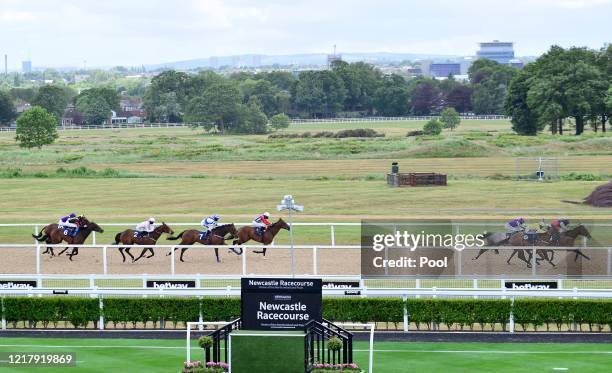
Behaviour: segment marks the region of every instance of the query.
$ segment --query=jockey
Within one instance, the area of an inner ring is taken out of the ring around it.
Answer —
[[[58,225],[62,227],[69,228],[73,228],[70,233],[70,236],[75,237],[78,232],[79,228],[79,227],[78,223],[79,219],[75,213],[71,213],[67,215],[60,218],[58,222]]]
[[[152,216],[149,219],[140,223],[136,226],[137,235],[140,239],[141,238],[148,235],[155,230],[155,220]]]
[[[204,232],[210,232],[218,226],[218,223],[221,217],[219,215],[215,214],[208,217],[207,217],[201,221],[201,224],[204,228]]]
[[[550,226],[552,227],[551,243],[555,244],[559,244],[558,243],[561,237],[561,233],[563,233],[567,231],[569,227],[570,223],[569,219],[565,218],[557,218],[552,221]]]
[[[524,231],[527,229],[527,225],[525,219],[521,217],[520,217],[507,222],[505,225],[506,233],[508,237],[509,237],[515,233]]]
[[[264,212],[264,213],[256,217],[252,222],[252,227],[255,227],[257,232],[262,237],[264,233],[266,228],[271,225],[271,223],[268,219],[270,218],[270,213],[268,212]]]

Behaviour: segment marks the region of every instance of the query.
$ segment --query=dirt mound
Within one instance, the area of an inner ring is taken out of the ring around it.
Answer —
[[[584,199],[584,203],[594,206],[599,207],[612,207],[612,182],[601,185],[594,189],[592,193]]]

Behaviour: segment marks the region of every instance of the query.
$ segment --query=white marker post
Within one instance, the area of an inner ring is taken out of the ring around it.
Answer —
[[[278,211],[288,210],[288,217],[290,236],[291,261],[291,269],[292,277],[295,277],[295,258],[293,238],[292,231],[292,210],[300,212],[304,210],[303,206],[295,204],[292,195],[285,195],[281,201],[281,204],[276,206]]]

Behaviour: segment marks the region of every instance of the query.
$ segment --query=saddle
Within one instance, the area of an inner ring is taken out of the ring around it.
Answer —
[[[63,230],[63,234],[66,236],[73,237],[75,237],[79,230],[79,228],[78,227],[74,228],[70,227],[65,227],[61,225],[58,225],[58,229]]]
[[[203,241],[204,240],[206,240],[209,236],[211,232],[209,231],[201,231],[199,235],[199,239]]]
[[[134,237],[137,238],[141,238],[148,237],[148,232],[142,231],[135,231],[134,233]]]
[[[524,232],[523,239],[533,245],[537,242],[538,238],[538,232],[531,230]]]

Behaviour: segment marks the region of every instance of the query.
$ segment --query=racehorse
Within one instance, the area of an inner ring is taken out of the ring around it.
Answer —
[[[257,233],[256,228],[251,226],[244,226],[239,229],[237,233],[238,239],[233,241],[233,245],[241,245],[251,240],[261,243],[264,245],[269,245],[281,229],[291,230],[289,226],[281,217],[278,221],[270,225],[264,232],[263,236]],[[240,255],[244,252],[241,247],[238,252],[234,248],[230,248],[235,254]],[[262,251],[254,251],[254,253],[262,253],[265,257],[266,249],[264,246]]]
[[[200,231],[194,229],[190,230],[185,230],[176,236],[168,237],[167,240],[176,240],[181,239],[179,246],[186,246],[198,243],[205,245],[225,245],[225,239],[232,239],[236,237],[238,233],[234,224],[225,224],[216,227],[203,239],[201,239]],[[184,254],[188,247],[181,247],[180,261],[184,262],[183,258]],[[214,248],[217,262],[220,262],[218,251],[218,247]],[[229,233],[231,236],[227,238],[224,237]],[[174,248],[175,252],[178,248],[178,247]],[[172,254],[168,253],[167,256]]]
[[[116,234],[114,245],[122,244],[127,245],[155,245],[157,241],[163,233],[174,234],[174,231],[162,221],[162,224],[155,228],[152,232],[145,236],[141,237],[138,236],[137,231],[130,229],[125,230]],[[145,252],[150,251],[151,255],[147,256],[148,259],[154,256],[154,252],[152,248],[146,246],[141,253],[136,259],[130,252],[130,247],[118,247],[124,263],[126,259],[124,251],[132,258],[132,264],[144,256]]]
[[[500,246],[504,244],[509,240],[505,232],[485,232],[482,236],[486,241],[486,247],[494,246]],[[481,248],[476,256],[471,260],[476,260],[482,255],[491,249],[485,248]],[[499,249],[493,249],[495,254],[499,254]]]
[[[582,236],[592,240],[592,237],[587,228],[581,224],[580,224],[560,234],[559,241],[556,243],[551,244],[555,246],[568,247],[573,247],[578,236]],[[581,256],[590,261],[590,258],[583,253],[580,249],[565,249],[568,251],[573,251],[575,254],[574,262]]]
[[[55,245],[59,244],[63,241],[70,245],[79,245],[83,244],[91,233],[95,231],[103,234],[104,230],[94,222],[90,222],[87,218],[83,217],[79,217],[79,230],[74,237],[66,234],[67,230],[55,223],[43,227],[38,235],[31,234],[38,242],[45,242],[50,245]],[[73,256],[78,255],[78,247],[74,247],[71,253],[67,255],[71,262]],[[49,253],[51,257],[55,256],[54,251],[52,247],[47,247],[43,254]],[[58,257],[69,249],[69,245],[57,255]]]
[[[526,232],[517,232],[510,236],[506,244],[508,246],[550,246],[551,231],[549,230],[546,232],[534,232],[535,237],[534,241],[528,238],[524,238],[529,234]],[[507,260],[507,264],[511,265],[510,260],[516,255],[521,260],[525,262],[528,268],[532,267],[531,260],[532,262],[533,255],[532,251],[527,249],[515,249]],[[549,249],[536,249],[536,253],[539,257],[535,259],[538,265],[540,260],[545,260],[554,267],[556,266],[553,262],[554,254],[553,250]],[[528,257],[525,256],[526,252]]]

